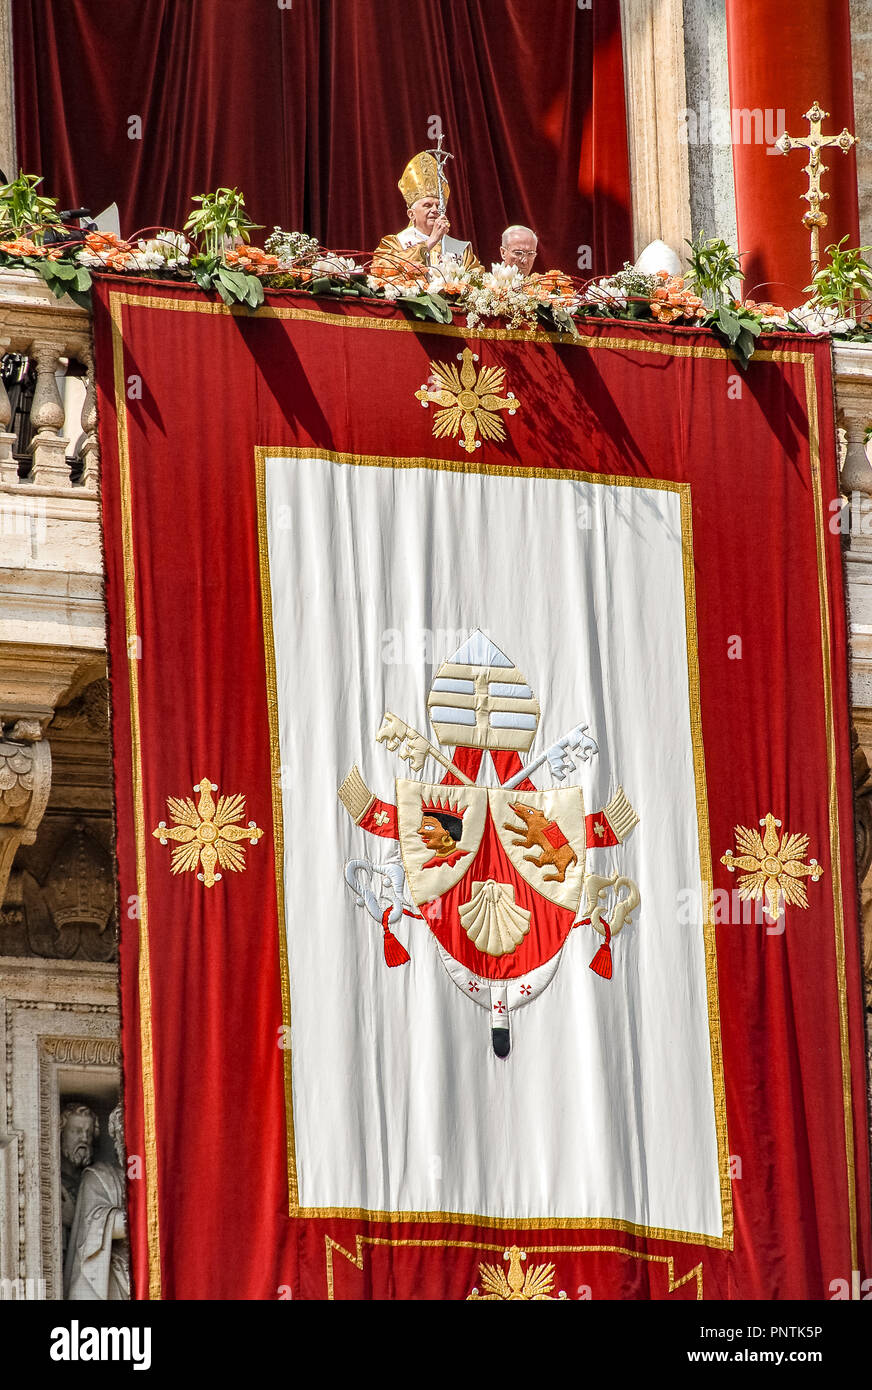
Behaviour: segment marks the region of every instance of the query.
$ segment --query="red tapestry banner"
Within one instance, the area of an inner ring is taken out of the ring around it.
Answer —
[[[128,1184],[135,1296],[171,1299],[824,1299],[857,1296],[870,1271],[869,1173],[844,605],[829,342],[784,334],[767,336],[744,374],[708,332],[590,320],[578,338],[409,322],[392,307],[277,293],[256,313],[232,310],[188,288],[101,277],[94,294],[118,839],[126,1140],[143,1173]]]

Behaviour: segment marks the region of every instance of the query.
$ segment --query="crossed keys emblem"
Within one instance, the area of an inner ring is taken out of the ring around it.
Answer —
[[[401,760],[408,761],[413,771],[421,771],[428,756],[432,757],[466,785],[475,785],[468,777],[421,733],[391,712],[387,710],[375,741],[385,744],[389,751],[396,752]],[[585,763],[599,751],[596,742],[588,733],[588,725],[578,725],[548,748],[536,759],[522,768],[502,785],[512,790],[547,762],[556,780],[563,781],[574,768],[574,757]]]

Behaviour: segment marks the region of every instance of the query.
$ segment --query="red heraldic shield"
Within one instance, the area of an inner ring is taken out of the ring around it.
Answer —
[[[411,894],[441,945],[467,969],[488,979],[506,979],[523,975],[546,963],[560,950],[572,926],[580,900],[584,869],[585,835],[583,800],[580,788],[543,793],[476,788],[452,789],[451,806],[466,810],[459,848],[465,857],[452,863],[450,850],[441,864],[418,829],[427,814],[421,810],[444,789],[398,780],[397,793],[401,845]],[[551,846],[545,832],[555,825],[557,845]]]

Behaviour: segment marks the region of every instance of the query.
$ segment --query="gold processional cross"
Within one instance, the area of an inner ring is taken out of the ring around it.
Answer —
[[[808,176],[809,188],[801,197],[810,205],[802,220],[810,230],[810,246],[812,279],[818,270],[820,255],[819,233],[821,227],[826,227],[828,220],[826,213],[822,211],[821,204],[830,194],[821,191],[820,182],[822,174],[828,172],[828,166],[821,163],[821,149],[830,146],[837,146],[846,154],[855,143],[855,138],[845,127],[838,136],[821,136],[821,122],[830,116],[816,100],[803,117],[811,123],[808,137],[792,137],[785,132],[773,143],[785,155],[797,148],[808,149],[809,161],[804,170]]]

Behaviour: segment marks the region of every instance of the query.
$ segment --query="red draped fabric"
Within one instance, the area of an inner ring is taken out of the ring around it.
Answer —
[[[368,249],[407,220],[396,182],[409,156],[431,143],[440,125],[452,153],[450,214],[454,233],[471,238],[483,262],[496,259],[502,228],[515,221],[531,225],[541,234],[541,265],[577,270],[580,246],[591,248],[591,272],[612,269],[631,253],[629,176],[619,0],[599,0],[589,9],[534,0],[456,0],[438,7],[424,0],[294,0],[283,8],[274,0],[128,1],[108,6],[101,0],[17,0],[13,13],[19,163],[45,175],[45,188],[68,206],[119,204],[123,233],[158,224],[183,225],[192,195],[223,185],[241,186],[257,222],[306,230],[334,248]]]
[[[810,127],[803,115],[816,99],[831,116],[823,124],[822,135],[835,135],[845,126],[854,133],[853,88],[849,0],[754,0],[727,0],[730,90],[733,113],[759,110],[775,134],[781,133],[772,123],[782,109],[788,134],[807,138]],[[797,149],[785,157],[765,143],[735,142],[733,146],[739,249],[745,252],[746,291],[758,300],[768,299],[791,306],[801,302],[810,277],[809,234],[801,219],[808,206],[800,197],[808,187],[803,151]],[[822,157],[829,170],[823,177],[822,189],[830,195],[823,205],[829,224],[821,230],[821,249],[847,235],[851,246],[859,243],[859,226],[856,157],[833,148]]]

